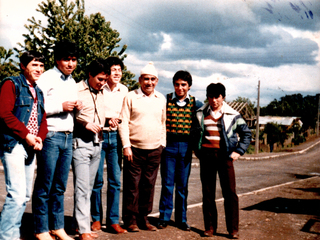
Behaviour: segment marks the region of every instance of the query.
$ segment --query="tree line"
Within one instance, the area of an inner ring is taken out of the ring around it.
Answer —
[[[49,0],[39,3],[37,11],[45,16],[46,21],[37,20],[33,17],[29,18],[25,27],[28,31],[28,34],[23,34],[24,39],[24,43],[18,43],[19,48],[6,50],[4,47],[0,46],[0,81],[6,77],[19,74],[19,64],[13,60],[14,52],[16,53],[15,57],[18,58],[24,51],[35,50],[43,54],[46,58],[45,66],[46,70],[52,68],[54,64],[53,47],[56,41],[67,40],[73,41],[78,45],[79,51],[78,64],[76,69],[73,74],[74,80],[79,81],[87,78],[87,67],[91,61],[97,58],[106,58],[110,56],[116,56],[123,60],[128,56],[124,53],[128,45],[120,46],[119,42],[121,41],[120,35],[118,31],[111,28],[110,23],[99,13],[85,15],[85,9],[84,0],[76,0],[75,2],[66,0]],[[131,90],[138,87],[138,83],[133,78],[136,76],[125,67],[121,82]]]

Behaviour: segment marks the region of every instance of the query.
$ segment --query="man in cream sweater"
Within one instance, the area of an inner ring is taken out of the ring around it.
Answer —
[[[139,82],[141,86],[139,89],[129,92],[125,98],[120,116],[123,122],[119,126],[119,131],[123,147],[124,163],[123,176],[123,221],[128,231],[133,232],[138,232],[140,228],[151,231],[155,231],[158,229],[149,223],[147,216],[152,211],[154,192],[154,187],[161,158],[161,154],[166,142],[166,129],[165,125],[166,117],[166,101],[164,96],[154,89],[158,82],[158,74],[152,62],[149,62],[141,71]]]

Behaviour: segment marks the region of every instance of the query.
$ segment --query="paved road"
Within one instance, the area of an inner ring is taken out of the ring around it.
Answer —
[[[284,183],[298,180],[317,175],[320,175],[320,162],[319,158],[320,152],[320,143],[310,150],[302,154],[293,155],[276,158],[250,161],[251,160],[242,160],[235,162],[236,177],[238,194],[241,194]],[[202,198],[201,189],[201,185],[199,177],[198,159],[194,159],[191,173],[189,181],[189,191],[188,204],[190,205],[200,203]],[[65,197],[65,206],[66,224],[69,225],[73,209],[73,195],[72,172],[70,172],[67,191]],[[158,176],[155,195],[153,213],[154,217],[158,211],[158,206],[161,187],[160,176]],[[5,198],[4,173],[0,172],[0,198],[0,205],[3,205]],[[29,224],[31,217],[31,204],[28,203],[25,216],[26,220]],[[217,199],[221,198],[220,188],[218,187]],[[103,189],[104,202],[106,201],[105,197],[106,193],[106,186]],[[27,233],[31,230],[29,227],[24,229]]]

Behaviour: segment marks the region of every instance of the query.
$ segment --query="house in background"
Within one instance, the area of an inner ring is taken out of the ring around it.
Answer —
[[[263,130],[265,124],[270,123],[275,123],[279,125],[286,126],[288,130],[289,129],[291,128],[296,124],[298,124],[301,128],[303,124],[300,117],[294,117],[296,116],[291,117],[273,116],[260,116],[259,118],[259,122],[260,128],[262,128]]]
[[[246,122],[249,128],[255,127],[254,126],[256,118],[256,116],[253,110],[249,105],[248,103],[244,102],[238,102],[232,101],[234,102],[226,102],[228,105],[241,114],[242,117]]]

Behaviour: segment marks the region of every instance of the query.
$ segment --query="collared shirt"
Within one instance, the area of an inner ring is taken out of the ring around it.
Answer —
[[[105,85],[103,89],[104,98],[105,106],[105,117],[108,118],[119,118],[120,113],[122,108],[123,100],[126,95],[128,92],[128,88],[124,85],[120,83],[118,83],[116,87],[111,91],[108,84],[105,84]]]
[[[212,110],[211,105],[208,109],[210,114],[214,119],[218,119],[223,115],[224,111],[223,107],[219,110],[215,112]]]
[[[75,82],[71,75],[66,76],[56,67],[47,71],[42,74],[37,82],[37,84],[42,91],[45,99],[45,110],[47,114],[47,118],[48,128],[49,131],[73,131],[73,112],[64,112],[62,104],[67,101],[75,101],[78,99],[77,94],[77,87]]]
[[[83,109],[80,110],[76,117],[77,122],[84,125],[84,126],[88,123],[95,123],[101,126],[103,126],[105,122],[104,103],[103,91],[96,91],[96,93],[91,92],[87,83],[87,81],[82,81],[78,83],[77,82],[79,100],[82,101],[83,105]]]
[[[186,98],[185,98],[182,100],[178,99],[178,98],[175,92],[174,91],[174,96],[173,100],[175,100],[177,105],[180,107],[184,107],[190,100],[190,96],[191,95],[187,94]]]

